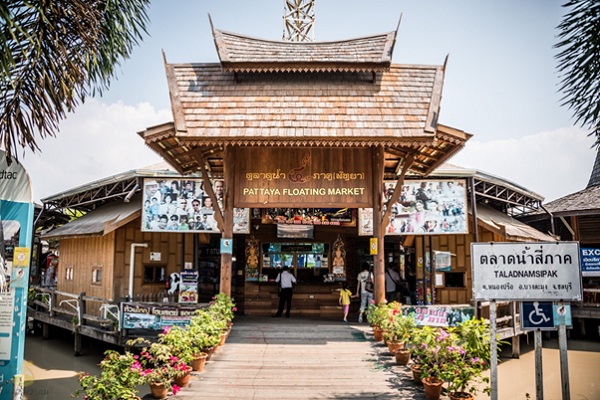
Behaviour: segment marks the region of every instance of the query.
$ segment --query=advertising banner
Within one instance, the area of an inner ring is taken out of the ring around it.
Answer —
[[[393,208],[386,229],[386,235],[429,235],[468,234],[466,186],[465,180],[406,180],[403,186],[401,194],[397,202],[388,206]],[[360,209],[359,214],[359,235],[373,236],[373,209]],[[396,183],[395,181],[384,181],[384,196],[386,203],[390,199],[394,191]]]
[[[213,204],[211,199],[205,191],[202,179],[182,178],[175,179],[171,178],[144,178],[142,217],[142,231],[153,232],[184,232],[221,233],[213,216],[218,207],[223,210],[223,203],[224,184],[223,180],[211,180],[212,186],[218,204]],[[250,209],[234,208],[234,225],[233,232],[248,234],[250,230]]]
[[[332,225],[352,227],[356,226],[356,209],[345,208],[268,208],[263,210],[261,222],[265,224],[271,223],[286,224],[315,225]]]
[[[188,308],[183,308],[165,305],[144,303],[124,302],[121,305],[122,325],[123,329],[142,329],[161,330],[166,327],[174,325],[184,326],[189,324],[191,317],[195,314],[196,308],[190,308],[194,306],[188,306]]]
[[[199,272],[195,270],[184,270],[180,272],[181,279],[180,284],[179,299],[179,303],[197,303],[198,299],[198,284]]]
[[[581,278],[578,242],[535,242],[531,243],[471,243],[471,257],[473,276],[473,298],[478,301],[501,300],[510,300],[519,301],[528,300],[551,301],[581,301],[582,295]]]
[[[594,248],[581,248],[581,259],[582,275],[585,277],[600,277],[600,249]]]
[[[475,311],[474,307],[468,306],[463,306],[425,305],[423,306],[402,306],[402,311],[403,315],[408,315],[413,314],[418,327],[419,326],[435,326],[442,327],[455,326],[467,320],[474,319]]]
[[[10,166],[6,163],[5,153],[0,150],[0,239],[2,243],[0,247],[0,399],[21,399],[23,392],[22,381],[24,348],[25,337],[28,283],[33,226],[33,212],[34,208],[30,181],[26,172],[17,161],[13,160]],[[21,382],[16,385],[12,382]]]

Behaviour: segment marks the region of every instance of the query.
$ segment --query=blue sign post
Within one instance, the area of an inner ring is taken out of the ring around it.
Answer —
[[[27,316],[27,298],[33,225],[33,205],[30,181],[26,172],[20,164],[14,160],[9,167],[6,161],[5,153],[0,150],[0,238],[3,242],[0,248],[0,359],[0,400],[14,399],[19,400],[23,399],[23,378],[22,371],[23,367],[24,347]]]
[[[521,325],[524,330],[555,330],[553,303],[551,302],[521,302]]]

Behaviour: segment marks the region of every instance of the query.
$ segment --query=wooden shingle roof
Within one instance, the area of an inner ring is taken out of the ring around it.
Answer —
[[[237,79],[214,64],[166,64],[177,134],[181,139],[194,145],[244,144],[249,145],[334,145],[359,145],[403,141],[429,142],[433,140],[439,110],[444,74],[443,66],[416,66],[394,65],[386,72],[381,73],[373,83],[371,74],[355,72],[285,74],[275,73],[237,73]]]
[[[330,42],[289,42],[265,40],[219,30],[213,27],[213,36],[221,64],[224,70],[237,72],[310,71],[378,71],[387,69],[391,64],[392,54],[396,36],[396,32],[392,32],[349,40]]]
[[[320,43],[299,43],[267,41],[212,29],[222,64],[203,64],[197,63],[171,64],[164,60],[170,94],[174,122],[149,128],[139,133],[148,145],[184,175],[205,166],[210,174],[217,176],[223,172],[223,149],[227,146],[283,146],[361,147],[380,146],[385,147],[385,175],[393,178],[399,171],[399,165],[408,157],[416,157],[411,172],[426,175],[462,148],[471,135],[459,130],[447,127],[440,129],[438,122],[445,70],[445,65],[392,65],[391,61],[396,32],[347,41]]]

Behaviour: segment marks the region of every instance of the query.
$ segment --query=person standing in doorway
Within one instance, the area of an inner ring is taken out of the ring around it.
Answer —
[[[361,302],[358,321],[359,323],[363,323],[363,315],[368,306],[373,300],[373,274],[368,263],[366,262],[362,264],[362,272],[359,273],[357,277],[357,288],[355,296],[358,297],[360,293]]]
[[[283,312],[284,306],[287,305],[286,312],[286,318],[290,317],[291,304],[293,293],[293,286],[296,282],[296,278],[289,272],[289,268],[287,265],[283,265],[283,271],[277,276],[276,281],[280,286],[280,297],[278,310],[274,317],[281,317]]]
[[[390,266],[388,265],[385,270],[385,283],[386,301],[390,302],[398,300],[397,297],[397,293],[400,289],[400,276],[398,272]]]

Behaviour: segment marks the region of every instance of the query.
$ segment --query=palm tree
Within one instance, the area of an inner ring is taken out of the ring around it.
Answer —
[[[573,111],[576,123],[592,128],[590,135],[596,135],[596,146],[600,147],[600,0],[570,0],[562,6],[569,9],[558,27],[560,31],[558,36],[559,42],[554,46],[560,50],[556,57],[558,61],[558,70],[561,76],[561,85],[560,89],[563,94],[563,105],[567,105]]]
[[[11,0],[0,2],[0,140],[8,161],[12,158],[17,158],[17,147],[28,147],[33,151],[39,150],[36,140],[55,135],[60,121],[88,96],[101,92],[108,87],[121,60],[129,57],[133,48],[146,32],[148,0],[73,0],[63,1],[41,0]]]

